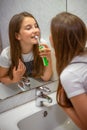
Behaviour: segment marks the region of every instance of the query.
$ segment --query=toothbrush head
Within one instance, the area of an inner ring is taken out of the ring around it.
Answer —
[[[38,39],[38,36],[35,36],[36,39]]]
[[[35,36],[36,40],[37,38],[38,44],[40,44],[40,41],[38,36]]]

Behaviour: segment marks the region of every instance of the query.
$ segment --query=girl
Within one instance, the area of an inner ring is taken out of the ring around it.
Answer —
[[[57,93],[57,101],[58,103],[71,118],[79,128],[83,130],[87,130],[87,49],[84,47],[86,46],[87,34],[86,26],[82,20],[80,18],[73,14],[66,12],[62,12],[54,17],[51,22],[51,31],[50,40],[53,47],[55,51],[56,60],[56,64],[57,72],[59,77],[59,81]]]
[[[5,48],[2,52],[1,55],[2,57],[6,59],[4,62],[0,61],[0,81],[5,84],[9,84],[17,82],[23,77],[21,76],[30,76],[38,78],[40,78],[45,81],[48,81],[51,77],[52,73],[51,56],[51,52],[49,48],[46,44],[43,44],[45,48],[44,51],[40,51],[40,53],[38,47],[38,42],[36,38],[37,35],[40,39],[40,30],[37,22],[35,18],[30,13],[26,12],[23,12],[15,15],[14,15],[10,21],[9,26],[9,35],[10,47]],[[45,67],[43,64],[42,57],[43,57],[46,56],[48,60],[49,64],[49,65]]]

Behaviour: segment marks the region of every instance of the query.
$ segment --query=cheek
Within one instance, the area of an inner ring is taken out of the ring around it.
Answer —
[[[26,31],[21,34],[21,39],[26,41],[31,39],[31,33]]]
[[[30,36],[32,32],[30,31],[25,31],[21,34],[25,36]]]
[[[27,36],[31,35],[32,31],[30,30],[25,30],[27,29],[23,30],[19,33],[23,36]]]

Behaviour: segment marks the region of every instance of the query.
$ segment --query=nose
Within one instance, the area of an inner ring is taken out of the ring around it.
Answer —
[[[32,28],[33,33],[34,32],[39,32],[39,28],[38,28],[34,26]]]
[[[32,27],[33,31],[38,31],[36,30],[39,29],[34,26]]]

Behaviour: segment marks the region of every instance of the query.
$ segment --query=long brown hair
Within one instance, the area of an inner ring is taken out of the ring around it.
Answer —
[[[36,22],[38,26],[39,29],[39,26],[36,20],[33,16],[33,15],[27,12],[21,12],[21,13],[14,15],[11,19],[9,23],[9,34],[10,50],[11,60],[12,64],[11,65],[8,73],[11,79],[13,78],[13,76],[12,71],[15,65],[16,69],[17,69],[19,61],[20,58],[23,62],[22,56],[21,47],[19,41],[16,39],[15,34],[18,33],[19,33],[23,19],[26,17],[30,17],[34,19]],[[39,55],[38,45],[36,43],[33,47],[34,61],[34,65],[33,76],[36,77],[36,76],[39,77],[42,75],[43,75],[44,68],[41,57]]]
[[[86,44],[87,36],[87,32],[86,27],[84,23],[80,18],[73,14],[67,12],[63,12],[59,14],[54,17],[51,22],[51,29],[53,44],[55,52],[56,60],[56,67],[59,78],[61,74],[61,73],[64,69],[71,61],[75,56],[79,55],[84,52],[84,49]],[[63,107],[68,107],[72,106],[72,105],[69,99],[68,99],[66,94],[61,84],[60,79],[59,81],[57,93],[57,100],[58,104],[59,104]],[[61,99],[64,97],[66,99]]]

